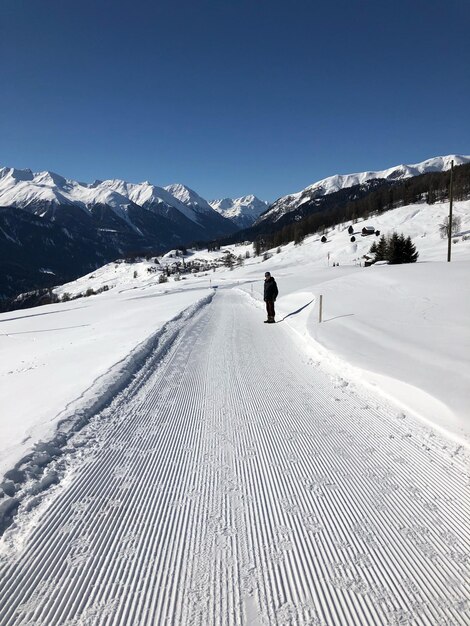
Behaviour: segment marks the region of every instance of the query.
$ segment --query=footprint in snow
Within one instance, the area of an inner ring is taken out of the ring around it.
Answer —
[[[95,498],[87,497],[82,500],[72,503],[70,509],[79,517],[83,515],[89,509],[93,502]]]
[[[363,568],[369,568],[373,566],[370,555],[363,553],[361,553],[356,555],[353,558],[353,563],[357,566]]]
[[[90,553],[80,553],[75,554],[70,554],[66,559],[67,564],[72,568],[78,568],[84,565],[93,558]]]
[[[51,580],[43,580],[39,584],[35,589],[30,597],[18,607],[17,614],[26,614],[35,611],[39,607],[41,603],[52,595],[57,588],[58,582]]]
[[[90,537],[86,536],[79,536],[69,543],[74,553],[80,553],[88,551],[91,541]]]
[[[129,473],[131,469],[127,466],[122,465],[124,466],[118,466],[114,469],[113,474],[114,478],[118,479],[126,477]]]

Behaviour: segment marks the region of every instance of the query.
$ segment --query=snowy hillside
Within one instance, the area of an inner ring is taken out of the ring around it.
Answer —
[[[58,304],[0,314],[0,406],[0,579],[0,623],[7,625],[149,624],[266,624],[330,626],[468,624],[468,469],[470,461],[470,201],[454,203],[462,224],[452,243],[453,261],[447,264],[447,242],[439,238],[439,226],[449,210],[446,204],[406,206],[353,225],[357,241],[351,242],[347,222],[329,231],[323,244],[317,234],[254,258],[252,245],[236,245],[217,250],[173,250],[161,257],[109,264],[55,290],[64,300]],[[411,236],[420,254],[418,264],[363,267],[364,256],[376,236],[360,237],[363,225],[388,233],[394,230]],[[263,281],[268,269],[279,286],[275,325],[264,324]]]
[[[210,204],[215,210],[225,217],[231,220],[241,229],[247,228],[252,225],[261,214],[266,211],[269,205],[267,202],[259,200],[256,196],[252,195],[246,196],[234,199],[227,198],[211,201]]]
[[[298,208],[301,204],[326,195],[376,179],[382,179],[392,181],[401,180],[426,173],[446,171],[450,169],[452,159],[455,166],[470,163],[470,156],[450,155],[441,157],[435,157],[416,164],[408,165],[400,165],[379,171],[370,171],[345,175],[333,175],[310,185],[301,191],[280,198],[271,205],[269,211],[260,218],[260,222],[264,220],[276,221],[283,215]]]
[[[166,313],[166,301],[183,308],[215,286],[240,286],[246,283],[259,294],[264,272],[268,268],[275,274],[280,288],[279,309],[284,315],[313,300],[303,313],[286,320],[314,341],[311,346],[317,345],[362,371],[373,372],[425,391],[430,397],[428,410],[423,407],[423,414],[429,419],[441,421],[432,407],[445,405],[459,423],[466,419],[465,405],[469,388],[464,366],[470,353],[468,342],[470,247],[470,201],[454,203],[454,213],[462,219],[461,233],[454,238],[452,264],[446,264],[447,243],[439,237],[438,226],[447,214],[448,204],[414,205],[389,211],[371,220],[355,224],[356,241],[351,243],[346,224],[328,232],[326,244],[316,235],[307,238],[301,246],[287,245],[278,254],[273,250],[268,260],[253,257],[253,246],[231,246],[216,252],[190,250],[185,257],[176,257],[177,251],[160,258],[131,264],[111,263],[55,290],[61,298],[65,292],[71,297],[107,289],[99,295],[31,310],[0,314],[3,376],[8,377],[9,384],[2,387],[1,399],[5,417],[14,412],[18,419],[3,424],[3,468],[54,424],[63,406],[79,396],[90,384],[155,329],[156,315],[162,322],[174,313]],[[417,265],[374,268],[361,267],[374,237],[361,237],[362,225],[371,225],[385,234],[396,230],[412,237],[420,256]],[[178,282],[171,273],[167,283],[159,283],[160,275],[183,261],[198,270],[180,276]],[[326,292],[325,315],[333,319],[318,330],[315,324],[317,295]],[[436,374],[436,368],[446,367],[453,358],[460,364],[453,377],[455,391],[449,396],[447,376]],[[411,355],[421,358],[424,349],[432,355],[433,368],[409,367]],[[243,263],[230,270],[223,265],[228,249]],[[68,359],[79,370],[72,376],[63,378]],[[387,351],[393,343],[395,356],[389,361]],[[30,392],[25,396],[20,391],[26,383]],[[57,381],[44,386],[44,376],[48,379]],[[126,341],[119,340],[120,333],[126,333]],[[395,333],[392,341],[389,330],[392,326]],[[415,408],[419,412],[422,408],[420,400]],[[340,370],[348,371],[345,365],[338,365]],[[452,419],[446,424],[452,431]],[[38,339],[32,345],[31,335]]]

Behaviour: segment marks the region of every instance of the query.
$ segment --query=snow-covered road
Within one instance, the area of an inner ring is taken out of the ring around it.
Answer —
[[[418,436],[411,419],[336,377],[332,377],[300,347],[292,331],[283,324],[264,325],[262,310],[237,290],[221,291],[186,323],[171,349],[157,366],[150,358],[129,387],[70,441],[64,479],[29,514],[23,528],[7,531],[9,547],[0,558],[0,625],[40,626],[265,625],[353,626],[370,624],[446,626],[470,623],[468,578],[469,572],[469,481],[464,466],[443,449]]]

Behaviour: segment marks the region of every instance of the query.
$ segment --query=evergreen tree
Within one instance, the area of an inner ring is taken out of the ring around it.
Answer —
[[[404,242],[403,257],[403,263],[413,263],[417,261],[419,254],[416,249],[415,245],[413,244],[410,236],[408,236]]]
[[[224,260],[224,265],[229,268],[232,269],[235,264],[236,259],[235,255],[229,252],[229,253],[226,254]]]
[[[388,252],[388,243],[386,238],[385,235],[382,235],[379,240],[378,244],[376,244],[375,260],[378,261],[382,261],[387,260]]]
[[[405,239],[403,234],[399,235],[395,231],[390,238],[388,243],[387,258],[390,264],[399,264],[403,262]]]

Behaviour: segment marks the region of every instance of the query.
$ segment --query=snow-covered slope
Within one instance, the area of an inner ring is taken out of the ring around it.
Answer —
[[[9,426],[0,425],[10,436],[3,441],[6,448],[25,440],[30,426],[52,414],[86,388],[103,368],[109,367],[108,357],[121,358],[119,333],[142,339],[154,328],[154,312],[164,310],[167,296],[215,286],[247,284],[247,292],[261,292],[264,272],[268,269],[275,275],[280,288],[279,313],[306,338],[311,335],[326,350],[321,358],[346,371],[346,362],[358,369],[360,378],[382,387],[429,420],[457,433],[466,428],[470,438],[470,424],[465,425],[470,346],[468,323],[470,304],[468,273],[470,269],[470,201],[454,203],[454,214],[462,219],[461,230],[452,247],[453,263],[447,264],[447,242],[439,237],[439,225],[448,213],[448,204],[403,206],[354,225],[357,240],[351,243],[347,223],[328,231],[326,244],[316,235],[306,238],[301,246],[289,244],[266,260],[253,256],[253,246],[237,245],[213,252],[190,250],[185,259],[201,266],[218,264],[217,269],[183,275],[182,280],[159,284],[159,276],[165,266],[182,260],[174,252],[160,258],[160,266],[144,260],[137,264],[112,263],[56,290],[61,298],[65,292],[74,297],[88,290],[108,289],[102,294],[38,309],[1,314],[2,333],[0,347],[4,354],[2,375],[8,376],[9,384],[2,387],[0,401]],[[375,236],[360,237],[363,225],[370,225],[387,235],[395,230],[411,237],[420,255],[416,265],[365,268],[361,266]],[[58,385],[45,385],[41,375],[50,375],[57,366],[57,377],[69,361],[81,364],[65,389]],[[319,292],[325,295],[324,312],[326,322],[317,333],[317,310],[311,312]],[[227,249],[245,262],[231,271],[221,265]],[[109,344],[100,327],[102,314],[104,323],[113,328],[113,341]],[[451,394],[449,378],[443,371],[454,359]],[[417,363],[425,353],[429,366],[423,367]],[[295,315],[289,315],[310,302],[311,306]],[[108,355],[96,364],[96,352]],[[13,423],[7,417],[13,413],[21,418]],[[62,390],[57,398],[49,390],[56,388]],[[37,332],[38,341],[31,345],[30,338]],[[28,397],[20,392],[26,384],[29,390]],[[135,307],[140,301],[145,308]]]
[[[387,236],[395,231],[410,236],[419,254],[419,263],[429,263],[443,261],[447,258],[447,241],[440,237],[439,226],[448,214],[448,203],[437,203],[433,205],[423,203],[397,208],[370,219],[360,221],[353,225],[355,241],[351,242],[351,236],[348,231],[349,222],[330,229],[326,234],[327,240],[324,244],[318,234],[306,238],[301,246],[296,246],[292,243],[280,248],[280,253],[269,252],[270,259],[261,265],[268,264],[275,269],[282,271],[289,267],[302,269],[306,265],[318,268],[327,268],[336,264],[340,267],[359,267],[364,264],[364,258],[369,252],[372,243],[379,239],[375,236],[361,236],[363,226],[369,226]],[[264,269],[258,269],[262,257],[254,258],[252,244],[236,244],[214,251],[189,249],[184,257],[175,249],[158,258],[158,265],[152,260],[142,260],[136,263],[114,262],[105,265],[74,281],[57,287],[55,291],[60,297],[65,292],[75,297],[86,292],[88,287],[97,291],[103,289],[146,289],[157,283],[161,272],[169,265],[181,264],[183,257],[189,268],[193,265],[203,268],[217,266],[222,267],[227,250],[237,257],[242,257],[247,272],[249,267],[262,273]],[[470,201],[456,201],[454,205],[453,215],[461,220],[461,230],[453,237],[452,258],[456,261],[470,261]],[[236,268],[229,276],[236,276],[246,270]],[[188,276],[187,280],[198,281],[199,273],[194,276]],[[172,277],[170,282],[165,284],[165,289],[172,289],[173,281]],[[200,274],[211,277],[213,273],[205,274],[206,270],[201,270]],[[219,270],[214,275],[214,280],[218,280]]]
[[[227,198],[210,201],[210,204],[215,210],[225,217],[231,220],[240,228],[246,228],[252,225],[261,214],[266,211],[269,205],[268,203],[259,199],[253,195],[249,195],[234,199]]]
[[[283,215],[298,208],[301,204],[320,197],[376,179],[382,179],[392,181],[400,180],[432,172],[442,172],[450,169],[452,159],[455,166],[470,163],[470,156],[449,155],[431,158],[417,164],[396,166],[380,171],[370,171],[345,175],[334,175],[321,180],[296,193],[284,196],[275,201],[270,207],[269,211],[262,215],[258,222],[266,221],[276,221]]]
[[[0,540],[0,623],[4,626],[216,626],[468,626],[470,594],[468,586],[468,537],[470,533],[468,474],[464,449],[406,412],[393,407],[378,394],[347,379],[344,371],[327,372],[324,355],[289,328],[296,298],[284,298],[279,307],[288,306],[286,321],[271,327],[263,325],[261,304],[237,288],[217,290],[156,332],[163,310],[170,316],[194,298],[195,290],[183,294],[129,293],[113,300],[103,296],[99,315],[96,305],[66,310],[60,322],[89,318],[90,327],[74,328],[76,353],[82,355],[92,333],[103,332],[108,350],[95,346],[94,368],[119,349],[125,311],[130,335],[135,341],[138,320],[152,329],[150,337],[118,366],[120,377],[110,385],[95,385],[95,411],[79,412],[68,406],[69,419],[56,436],[37,448],[2,485],[8,493],[0,507],[12,523]],[[404,273],[372,282],[380,287],[380,311],[388,306],[390,285],[395,297],[414,283]],[[52,340],[55,315],[23,320],[43,347]],[[394,308],[393,315],[427,311],[421,265],[419,297]],[[369,286],[361,280],[375,273],[358,270],[342,281],[363,296]],[[443,297],[427,315],[428,328],[442,320]],[[76,358],[60,375],[65,383],[83,364]],[[365,303],[342,317],[345,322],[368,313]],[[338,317],[320,327],[338,329]]]
[[[214,252],[193,250],[184,258],[215,262],[231,252],[241,262],[230,269],[221,265],[159,284],[160,269],[182,259],[175,250],[156,260],[113,264],[62,288],[72,294],[107,285],[102,294],[33,309],[0,314],[0,535],[0,617],[1,625],[73,626],[89,624],[278,624],[330,626],[468,625],[470,593],[468,586],[468,472],[470,453],[470,200],[453,205],[462,223],[452,245],[453,261],[447,264],[447,242],[439,237],[439,225],[448,213],[448,204],[419,204],[398,208],[353,225],[357,241],[351,242],[347,222],[329,231],[323,244],[317,234],[254,258],[252,246],[235,245]],[[410,235],[420,254],[418,264],[363,267],[360,263],[376,237],[360,237],[363,226]],[[277,325],[264,325],[263,276],[268,269],[278,282]],[[323,319],[319,322],[319,296],[323,296]]]

